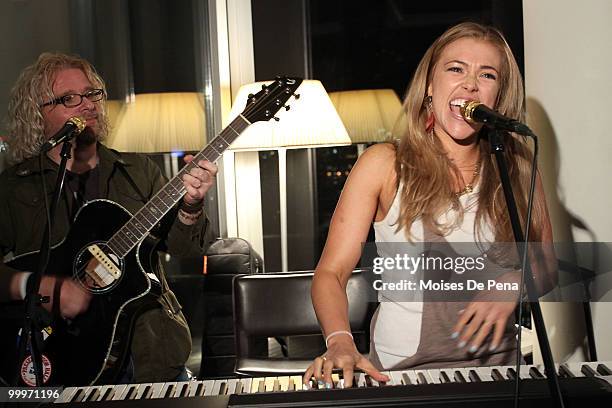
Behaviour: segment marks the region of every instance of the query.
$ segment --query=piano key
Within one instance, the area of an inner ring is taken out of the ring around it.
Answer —
[[[264,381],[265,387],[265,392],[274,392],[275,384],[276,381],[277,383],[277,377],[265,377],[265,383]]]
[[[546,378],[538,369],[537,367],[533,366],[529,368],[529,373],[532,378],[537,379],[542,379]]]
[[[119,384],[114,387],[114,393],[111,399],[112,400],[122,400],[123,395],[125,394],[128,388],[128,384]]]
[[[388,381],[384,384],[390,386],[395,385],[401,385],[401,383],[397,383],[395,382],[395,378],[391,375],[391,371],[382,371],[381,373],[389,377],[389,381]]]
[[[357,387],[362,388],[366,388],[367,386],[366,381],[366,377],[364,373],[360,372],[361,373],[356,373],[355,378],[356,376],[356,383]]]
[[[476,367],[475,369],[479,376],[482,382],[488,382],[495,381],[493,377],[492,376],[492,368],[494,367]]]
[[[415,371],[417,378],[417,384],[427,384],[433,381],[425,371],[417,370],[419,371]]]
[[[462,371],[458,369],[454,369],[453,372],[453,376],[454,382],[461,383],[466,383],[467,381]]]
[[[227,381],[222,379],[215,381],[213,386],[212,393],[211,395],[215,396],[222,395],[226,395],[227,391]]]
[[[62,391],[60,395],[55,401],[55,403],[65,403],[69,401],[71,396],[78,391],[78,387],[67,387]]]
[[[476,370],[474,369],[469,369],[468,372],[468,378],[470,382],[482,382],[482,380],[480,376]]]
[[[203,391],[203,383],[200,381],[191,381],[189,385],[189,389],[187,395],[189,397],[200,396]]]
[[[558,371],[560,376],[564,378],[571,378],[575,377],[575,375],[566,364],[561,364]]]
[[[227,382],[227,395],[236,394],[236,388],[238,384],[239,380],[239,379],[234,378],[232,379],[228,379]]]
[[[252,379],[252,378],[248,377],[250,378],[243,378],[239,379],[239,383],[242,385],[242,389],[240,393],[249,393],[251,389]]]
[[[437,383],[441,383],[440,376],[440,369],[428,369],[427,371],[429,375],[429,376],[432,380],[432,383],[439,384]]]
[[[515,368],[511,367],[508,367],[506,371],[506,378],[512,380],[516,379],[517,377]]]
[[[389,373],[392,378],[394,384],[397,385],[410,385],[408,384],[410,383],[406,384],[404,377],[405,374],[401,371],[392,371]]]
[[[263,388],[264,391],[265,389],[265,378],[262,377],[252,378],[251,389],[250,393],[254,393],[261,392],[260,387],[264,387]],[[262,385],[260,386],[260,382]]]
[[[591,367],[589,365],[585,364],[583,364],[581,368],[581,372],[587,377],[593,377],[598,376],[597,372]]]
[[[143,397],[146,392],[148,394],[151,388],[152,384],[153,383],[145,383],[141,384],[137,387],[135,397],[132,399],[143,399]]]
[[[176,390],[177,384],[176,382],[168,382],[167,384],[166,382],[162,390],[161,397],[162,398],[174,398]]]
[[[441,370],[440,369],[439,374],[440,383],[451,383],[452,381],[449,375],[446,371],[447,370]]]
[[[162,398],[162,392],[165,383],[156,383],[152,385],[151,390],[150,397],[151,399],[155,399]]]
[[[612,375],[612,370],[607,366],[603,363],[599,363],[596,369],[599,374],[603,376],[607,376]]]
[[[86,387],[84,388],[78,389],[71,397],[68,401],[69,402],[81,402],[85,396],[88,389],[88,387]]]
[[[129,385],[125,394],[123,398],[121,399],[126,400],[131,400],[135,399],[135,395],[136,397],[138,387],[137,386],[132,384],[133,385]]]
[[[84,399],[83,401],[88,401],[86,402],[93,401],[94,401],[98,399],[100,395],[100,387],[91,387],[88,394]]]
[[[332,373],[332,380],[333,388],[342,388],[341,383],[341,379],[339,374],[337,373]]]
[[[113,385],[106,385],[101,387],[100,394],[99,398],[95,401],[107,401],[111,400],[113,395],[114,395],[115,390]]]
[[[302,381],[302,378],[303,377],[295,375],[297,376],[291,376],[290,379],[290,387],[291,385],[291,379],[293,382],[294,390],[299,391],[299,390],[303,390],[305,389]]]

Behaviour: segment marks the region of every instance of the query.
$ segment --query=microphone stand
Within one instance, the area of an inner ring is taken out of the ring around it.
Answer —
[[[551,395],[553,399],[558,407],[564,407],[562,396],[558,379],[556,374],[554,362],[540,305],[538,294],[533,277],[529,260],[527,260],[523,274],[532,313],[543,360],[547,379]],[[510,181],[508,169],[504,154],[505,148],[503,142],[503,137],[500,131],[496,129],[490,128],[488,133],[491,146],[496,159],[509,215],[517,247],[518,253],[522,255],[522,250],[528,251],[528,243],[524,243],[525,239],[520,222],[515,200]],[[517,373],[517,377],[520,378],[520,373]],[[519,321],[519,331],[521,326]]]
[[[24,322],[19,340],[17,364],[14,384],[18,385],[20,369],[22,363],[26,357],[28,342],[30,346],[30,350],[37,386],[43,386],[43,375],[42,357],[43,341],[41,330],[51,324],[51,314],[41,306],[50,300],[48,296],[42,296],[39,292],[41,279],[45,272],[48,264],[50,253],[50,231],[52,231],[56,211],[60,200],[65,178],[67,161],[71,156],[72,143],[69,138],[63,142],[62,149],[60,154],[61,158],[50,210],[40,249],[38,267],[28,279],[27,291],[25,299],[25,311]],[[40,173],[44,183],[44,173]]]

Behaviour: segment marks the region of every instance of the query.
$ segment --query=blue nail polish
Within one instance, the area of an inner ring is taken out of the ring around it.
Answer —
[[[323,387],[325,383],[323,382],[325,381],[319,380],[318,379],[317,384],[319,388]]]
[[[474,345],[473,345],[469,348],[469,352],[471,353],[475,353],[478,349],[479,348]]]
[[[330,383],[326,383],[325,386],[326,389],[330,389],[332,388],[332,384]]]
[[[458,338],[459,334],[459,332],[453,332],[450,337],[451,339],[455,339]]]
[[[458,343],[458,348],[462,348],[466,345],[466,341],[463,341],[463,340]]]

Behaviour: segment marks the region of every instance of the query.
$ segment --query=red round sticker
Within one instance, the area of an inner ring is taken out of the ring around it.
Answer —
[[[32,357],[28,356],[22,363],[20,372],[23,382],[29,386],[36,386],[36,379]],[[51,375],[52,368],[50,360],[44,355],[42,355],[43,377],[43,383],[46,383],[49,379]]]

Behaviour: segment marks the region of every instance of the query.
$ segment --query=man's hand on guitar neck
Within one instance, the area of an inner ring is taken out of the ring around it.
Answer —
[[[61,317],[71,319],[86,311],[89,305],[91,298],[91,294],[87,292],[77,283],[70,279],[63,278],[50,275],[42,276],[39,292],[42,296],[48,296],[50,301],[44,304],[45,309],[52,312],[55,300],[54,297],[54,291],[57,283],[60,295],[59,313]],[[11,286],[11,296],[15,299],[21,299],[23,296],[19,289],[22,280],[28,278],[29,273],[19,273],[14,276]]]

